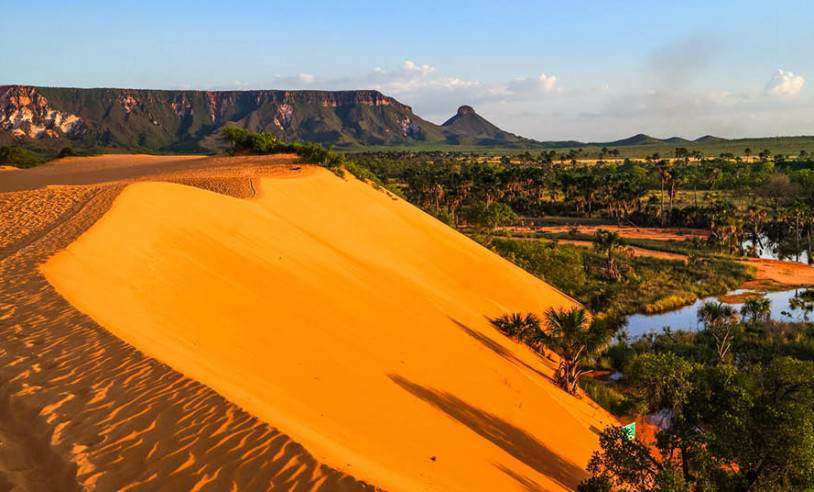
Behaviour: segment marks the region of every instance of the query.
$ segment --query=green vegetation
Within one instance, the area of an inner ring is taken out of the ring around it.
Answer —
[[[11,146],[4,146],[0,147],[0,165],[4,165],[22,168],[31,168],[43,162],[38,156],[19,146]]]
[[[635,238],[624,238],[625,245],[643,248],[649,250],[680,254],[688,256],[721,257],[727,257],[731,256],[720,252],[706,241],[696,237],[689,237],[682,241]],[[586,234],[579,231],[579,226],[575,226],[571,231],[560,233],[538,232],[509,232],[497,231],[494,235],[510,238],[545,239],[556,241],[564,240],[591,241],[595,240],[595,235]],[[596,225],[609,225],[597,221]],[[580,220],[580,225],[590,225],[584,224]]]
[[[205,153],[224,149],[219,130],[228,122],[259,132],[272,132],[285,141],[318,143],[358,154],[385,153],[460,153],[520,156],[530,152],[545,152],[584,162],[637,159],[658,155],[666,159],[738,158],[782,155],[788,158],[814,154],[814,136],[725,140],[708,136],[692,141],[678,138],[660,139],[642,135],[611,142],[535,141],[509,134],[474,114],[468,114],[451,126],[439,126],[422,119],[398,101],[374,91],[277,91],[269,90],[216,92],[181,90],[174,91],[100,88],[86,89],[40,87],[33,89],[48,100],[48,108],[79,116],[83,121],[67,135],[59,133],[59,138],[25,139],[25,146],[44,155],[54,156],[68,144],[81,153],[106,153],[127,152],[137,149],[153,153]],[[0,132],[0,145],[13,143],[10,132]]]
[[[684,159],[685,155],[680,149],[686,150],[691,159],[714,158],[724,156],[733,160],[737,158],[757,157],[761,150],[771,149],[770,155],[799,156],[801,150],[810,155],[814,150],[814,136],[799,136],[797,137],[775,137],[740,139],[708,139],[701,141],[668,142],[654,138],[625,139],[620,141],[599,143],[587,143],[571,141],[562,141],[524,142],[520,144],[502,145],[478,145],[470,144],[452,145],[441,143],[417,141],[408,145],[372,145],[349,147],[346,151],[357,154],[414,154],[423,153],[444,154],[467,153],[482,156],[490,154],[495,155],[518,156],[529,152],[554,151],[559,155],[575,154],[579,160],[603,161],[631,159],[643,159],[647,156],[656,154],[665,158]],[[757,153],[745,152],[747,148],[760,149]]]
[[[768,321],[771,313],[771,300],[764,298],[750,298],[745,301],[741,311],[742,318],[751,318],[751,321]]]
[[[590,378],[581,378],[579,385],[582,390],[587,394],[589,398],[614,415],[621,416],[630,413],[632,406],[632,400],[622,393],[617,385],[604,384]]]
[[[580,491],[667,491],[722,490],[744,491],[807,490],[814,486],[814,323],[780,323],[761,319],[738,323],[735,313],[716,305],[699,308],[700,317],[708,326],[700,332],[666,331],[631,342],[623,338],[606,352],[606,360],[624,375],[619,383],[593,386],[604,386],[602,390],[585,385],[590,395],[598,395],[597,402],[619,415],[650,414],[660,426],[653,442],[624,439],[620,427],[609,427],[600,437],[601,451],[596,452],[589,465],[592,477],[580,485]],[[726,333],[727,350],[721,351],[721,333]]]
[[[610,491],[648,492],[710,490],[754,491],[807,490],[814,486],[814,323],[782,323],[758,320],[743,323],[729,306],[710,303],[699,308],[698,316],[707,325],[701,332],[655,332],[631,343],[622,335],[616,344],[608,348],[610,333],[600,322],[589,323],[587,313],[578,307],[568,311],[548,311],[543,326],[534,315],[510,314],[492,321],[504,334],[533,347],[547,347],[561,358],[554,382],[573,395],[578,385],[597,402],[618,416],[651,415],[658,427],[651,442],[645,433],[632,440],[617,426],[611,426],[600,434],[600,451],[595,452],[587,468],[592,475],[578,486],[581,492]],[[581,377],[597,365],[618,369],[623,374],[619,383],[607,383]]]
[[[606,280],[613,281],[617,281],[621,279],[622,275],[618,267],[614,254],[617,250],[626,245],[626,243],[617,232],[606,232],[599,229],[594,238],[594,249],[599,253],[607,253],[606,263],[603,275]]]
[[[472,227],[474,232],[492,234],[498,227],[514,224],[518,219],[517,214],[506,204],[497,202],[497,203],[478,202],[468,209],[465,215],[467,221]]]
[[[764,151],[745,160],[728,153],[708,158],[694,148],[675,147],[669,159],[655,153],[640,159],[613,160],[617,153],[611,148],[601,149],[595,164],[583,164],[587,150],[548,150],[499,156],[458,152],[400,152],[356,154],[359,165],[371,169],[386,182],[401,189],[411,202],[465,231],[472,232],[477,240],[581,301],[600,316],[615,317],[636,312],[653,313],[683,306],[702,296],[722,294],[753,278],[754,270],[735,261],[739,255],[757,256],[768,240],[779,256],[793,256],[814,247],[814,161],[807,151],[789,157]],[[624,239],[604,233],[601,237],[579,233],[578,224],[656,227],[694,228],[697,235],[684,240]],[[686,255],[686,262],[629,256],[624,244]],[[585,252],[557,243],[556,239],[574,239],[595,242],[595,252]],[[572,232],[556,234],[535,231],[536,226],[547,223],[574,224]],[[514,237],[555,239],[554,245],[540,245],[533,241],[514,241]],[[519,228],[505,229],[505,225],[511,222]]]
[[[499,159],[455,153],[358,155],[357,162],[388,181],[403,187],[411,201],[423,207],[446,208],[458,215],[479,201],[505,203],[522,216],[537,218],[564,216],[592,220],[598,216],[610,223],[634,224],[639,227],[673,226],[710,229],[710,244],[722,252],[738,250],[740,233],[753,232],[750,226],[757,225],[758,234],[780,230],[779,222],[788,221],[783,215],[795,202],[811,209],[814,198],[814,162],[809,157],[788,159],[782,156],[749,162],[724,158],[669,160],[650,155],[646,159],[582,166],[577,164],[576,157],[550,151],[534,155],[527,152],[514,158],[504,157]],[[769,213],[760,224],[750,219],[746,210],[750,205]],[[811,230],[811,214],[803,210],[799,227],[802,238]]]
[[[698,318],[704,325],[704,329],[711,335],[715,342],[715,348],[719,363],[725,361],[734,335],[733,331],[735,326],[739,320],[738,314],[732,306],[719,302],[712,302],[711,301],[703,304],[698,311]]]
[[[545,313],[544,330],[539,319],[532,313],[514,313],[491,320],[492,324],[505,335],[530,347],[544,357],[546,347],[560,356],[560,362],[554,377],[555,383],[570,394],[575,394],[583,376],[592,370],[588,367],[595,362],[598,354],[607,347],[611,339],[613,329],[600,322],[591,322],[590,317],[584,309],[576,307],[569,310],[558,310],[550,309]]]
[[[60,150],[60,151],[57,156],[57,158],[73,157],[80,155],[71,147],[65,147]]]
[[[528,313],[524,315],[519,313],[514,313],[502,316],[492,320],[491,323],[500,331],[508,337],[525,344],[544,356],[545,354],[544,334],[541,328],[540,320],[532,313]]]
[[[764,366],[754,367],[747,373],[728,365],[695,367],[689,370],[685,362],[680,368],[669,367],[667,379],[645,378],[644,383],[653,385],[656,393],[643,393],[642,401],[665,410],[670,405],[669,424],[659,431],[652,450],[645,444],[623,438],[620,427],[613,427],[603,432],[600,439],[601,451],[595,454],[587,467],[593,476],[580,485],[579,491],[614,490],[636,491],[747,490],[807,490],[814,485],[814,369],[814,363],[781,357]],[[677,385],[682,390],[664,392],[668,383]]]
[[[790,305],[791,309],[798,309],[803,312],[804,320],[808,321],[811,314],[814,310],[814,290],[808,289],[803,291],[792,299]]]
[[[374,173],[348,159],[343,155],[317,144],[286,143],[278,139],[273,133],[255,133],[242,128],[230,126],[222,129],[223,137],[231,146],[231,153],[248,153],[265,155],[270,154],[296,154],[300,163],[314,164],[328,168],[341,177],[345,170],[362,180],[369,180],[380,186],[385,186]],[[398,195],[401,191],[394,190]]]
[[[601,323],[591,322],[587,311],[581,308],[573,308],[569,310],[555,310],[551,308],[546,312],[545,319],[546,331],[543,338],[543,344],[551,350],[559,355],[561,361],[555,373],[554,382],[570,394],[575,394],[582,376],[592,370],[588,367],[609,344],[614,330]]]
[[[735,288],[752,277],[749,267],[727,258],[709,258],[704,260],[703,268],[688,267],[684,262],[647,257],[633,257],[613,256],[620,278],[608,278],[608,255],[576,246],[518,239],[493,238],[487,243],[495,252],[575,298],[602,317],[619,319],[624,315],[640,312],[654,313],[676,308],[692,302],[697,298],[722,294]]]

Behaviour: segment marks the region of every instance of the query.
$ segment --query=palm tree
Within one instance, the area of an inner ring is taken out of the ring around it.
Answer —
[[[608,280],[615,281],[621,279],[621,274],[616,263],[613,255],[615,251],[626,244],[623,238],[616,232],[609,232],[601,229],[596,232],[593,242],[595,250],[598,252],[607,254],[605,276]]]
[[[750,250],[747,254],[755,257],[759,256],[759,250],[763,248],[761,240],[761,236],[763,229],[763,225],[767,217],[767,213],[765,210],[755,206],[750,206],[745,217],[746,222],[748,226],[748,230],[751,236],[752,244]]]
[[[767,298],[761,298],[757,299],[747,299],[741,309],[741,315],[745,317],[750,317],[752,321],[768,320],[771,314],[771,300]]]
[[[656,169],[660,177],[661,185],[661,201],[660,210],[661,226],[665,227],[664,199],[665,185],[672,177],[672,170],[669,164],[666,160],[661,160],[656,165]]]
[[[494,326],[505,335],[518,341],[522,342],[538,351],[541,355],[545,356],[545,348],[543,344],[543,340],[545,336],[540,326],[540,320],[532,312],[525,315],[518,313],[513,313],[489,320]]]
[[[734,328],[739,320],[739,316],[736,310],[731,306],[720,302],[708,301],[700,307],[697,314],[699,322],[703,322],[705,328],[712,336],[715,341],[717,355],[720,362],[724,362],[729,349],[734,335]]]
[[[576,393],[579,380],[582,375],[591,371],[581,367],[595,359],[609,344],[613,333],[607,328],[600,325],[591,323],[589,314],[583,308],[575,307],[569,310],[550,308],[545,315],[545,323],[549,331],[545,336],[544,342],[547,347],[558,354],[561,360],[555,375],[555,383],[572,395]]]

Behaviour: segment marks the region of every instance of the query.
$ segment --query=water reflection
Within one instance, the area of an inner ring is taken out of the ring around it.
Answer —
[[[808,240],[804,235],[799,242],[794,238],[777,239],[773,240],[766,235],[761,235],[757,242],[752,239],[746,239],[742,241],[741,249],[744,255],[766,259],[772,259],[786,261],[795,261],[807,264],[814,264],[814,257],[809,249]]]
[[[698,322],[697,315],[698,310],[706,301],[717,301],[717,297],[713,296],[698,300],[693,304],[677,310],[659,314],[650,315],[640,314],[628,316],[628,331],[631,337],[638,337],[653,330],[658,331],[665,327],[669,327],[675,330],[699,330],[703,325]],[[771,301],[771,319],[779,321],[803,321],[807,315],[812,320],[812,314],[805,311],[805,305],[794,308],[791,304],[799,304],[793,299],[800,299],[800,295],[807,289],[802,288],[784,291],[772,292],[760,292],[748,290],[738,290],[730,292],[726,295],[735,295],[751,293],[757,293]],[[743,307],[743,303],[736,303],[731,305],[739,311]]]

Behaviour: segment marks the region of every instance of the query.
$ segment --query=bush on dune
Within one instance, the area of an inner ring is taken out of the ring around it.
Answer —
[[[376,185],[387,189],[398,196],[404,196],[399,190],[389,188],[370,170],[348,159],[343,155],[315,143],[285,143],[274,134],[266,132],[256,133],[240,127],[229,126],[222,129],[222,135],[231,146],[231,153],[244,153],[264,155],[275,154],[294,154],[298,156],[297,162],[301,163],[318,165],[327,168],[340,177],[347,171],[359,179],[371,181]]]
[[[0,165],[6,165],[21,168],[28,168],[36,166],[40,163],[40,159],[33,153],[19,146],[13,145],[9,146],[4,146],[0,147]]]

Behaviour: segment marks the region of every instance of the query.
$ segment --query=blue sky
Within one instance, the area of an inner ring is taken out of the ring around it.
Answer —
[[[39,2],[35,8],[24,2],[0,0],[0,82],[52,86],[225,89],[338,89],[375,88],[412,106],[419,116],[441,123],[462,104],[474,105],[478,112],[507,130],[538,139],[611,140],[641,132],[661,137],[676,135],[691,138],[712,134],[729,137],[814,134],[814,94],[808,80],[814,76],[814,2],[705,1],[661,2],[610,1],[532,2],[335,2],[188,2],[182,1],[98,2]]]

